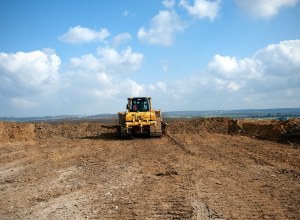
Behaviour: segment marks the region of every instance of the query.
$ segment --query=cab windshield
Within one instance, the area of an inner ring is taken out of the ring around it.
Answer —
[[[149,111],[149,100],[146,98],[133,98],[132,101],[131,105],[131,109],[130,110],[134,112],[144,112]]]

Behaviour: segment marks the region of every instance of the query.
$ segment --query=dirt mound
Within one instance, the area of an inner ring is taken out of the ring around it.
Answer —
[[[186,119],[176,119],[172,121],[169,122],[168,130],[172,133],[177,133],[196,134],[200,134],[204,132],[215,133],[228,134],[231,124],[233,124],[233,120],[229,118],[215,117],[217,118],[208,118]]]
[[[0,142],[11,142],[24,141],[45,139],[49,138],[58,137],[74,139],[75,138],[93,138],[104,137],[108,135],[112,135],[115,131],[114,125],[104,125],[99,123],[93,122],[71,122],[49,123],[38,123],[34,124],[30,123],[3,122],[0,122]]]
[[[206,133],[231,134],[238,134],[260,139],[284,143],[295,143],[300,144],[300,119],[290,119],[285,121],[271,120],[248,120],[217,117],[215,118],[181,119],[176,119],[168,123],[167,131],[172,134],[196,134],[203,135]],[[98,122],[68,122],[46,123],[38,123],[34,124],[28,123],[0,122],[0,142],[6,142],[21,141],[45,139],[49,138],[58,137],[68,138],[72,139],[77,138],[109,138],[116,137],[116,132],[115,125],[111,124],[102,124]]]
[[[260,139],[274,141],[284,143],[295,143],[300,144],[300,119],[290,119],[285,121],[271,120],[232,120],[229,129],[230,132],[235,133],[239,133],[247,136],[254,137]]]
[[[112,125],[103,125],[99,123],[93,122],[65,122],[63,123],[57,123],[53,124],[43,123],[35,124],[35,128],[36,138],[38,139],[42,139],[54,137],[74,138],[95,138],[104,134],[111,132],[112,128],[114,131],[114,126]]]
[[[0,122],[0,138],[1,142],[6,142],[11,140],[18,141],[22,141],[33,140],[35,137],[35,128],[34,124],[23,123],[7,122]]]
[[[215,118],[206,118],[179,120],[174,120],[169,122],[168,129],[170,133],[175,134],[179,133],[190,134],[202,134],[206,132],[210,133],[229,134],[238,134],[247,136],[259,139],[267,140],[284,143],[295,143],[300,144],[300,119],[290,119],[285,121],[271,120],[260,120],[238,119],[224,118],[219,117]]]
[[[300,144],[300,119],[289,119],[291,120],[283,121],[277,124],[276,128],[279,132],[280,130],[280,136],[278,140],[280,142],[288,142]]]

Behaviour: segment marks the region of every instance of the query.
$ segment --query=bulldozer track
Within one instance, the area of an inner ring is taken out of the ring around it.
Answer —
[[[174,144],[178,146],[186,153],[190,155],[195,155],[195,153],[188,149],[188,144],[181,140],[177,138],[172,135],[168,134],[165,134],[165,135],[167,138],[168,139]]]

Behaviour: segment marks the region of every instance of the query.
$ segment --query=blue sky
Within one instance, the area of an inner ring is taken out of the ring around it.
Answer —
[[[299,0],[166,0],[143,1],[139,0],[112,0],[108,1],[90,0],[0,0],[0,116],[38,116],[70,114],[88,115],[103,113],[113,113],[124,110],[127,97],[138,96],[153,96],[154,106],[164,111],[181,110],[214,110],[300,107],[300,5]]]

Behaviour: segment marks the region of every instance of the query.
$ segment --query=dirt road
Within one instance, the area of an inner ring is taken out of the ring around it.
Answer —
[[[266,140],[260,140],[247,136],[232,133],[226,124],[215,119],[210,121],[178,121],[170,122],[167,135],[161,138],[135,138],[131,140],[118,140],[114,126],[88,122],[80,123],[34,124],[0,123],[0,219],[300,219],[300,163],[299,144],[282,144]]]

